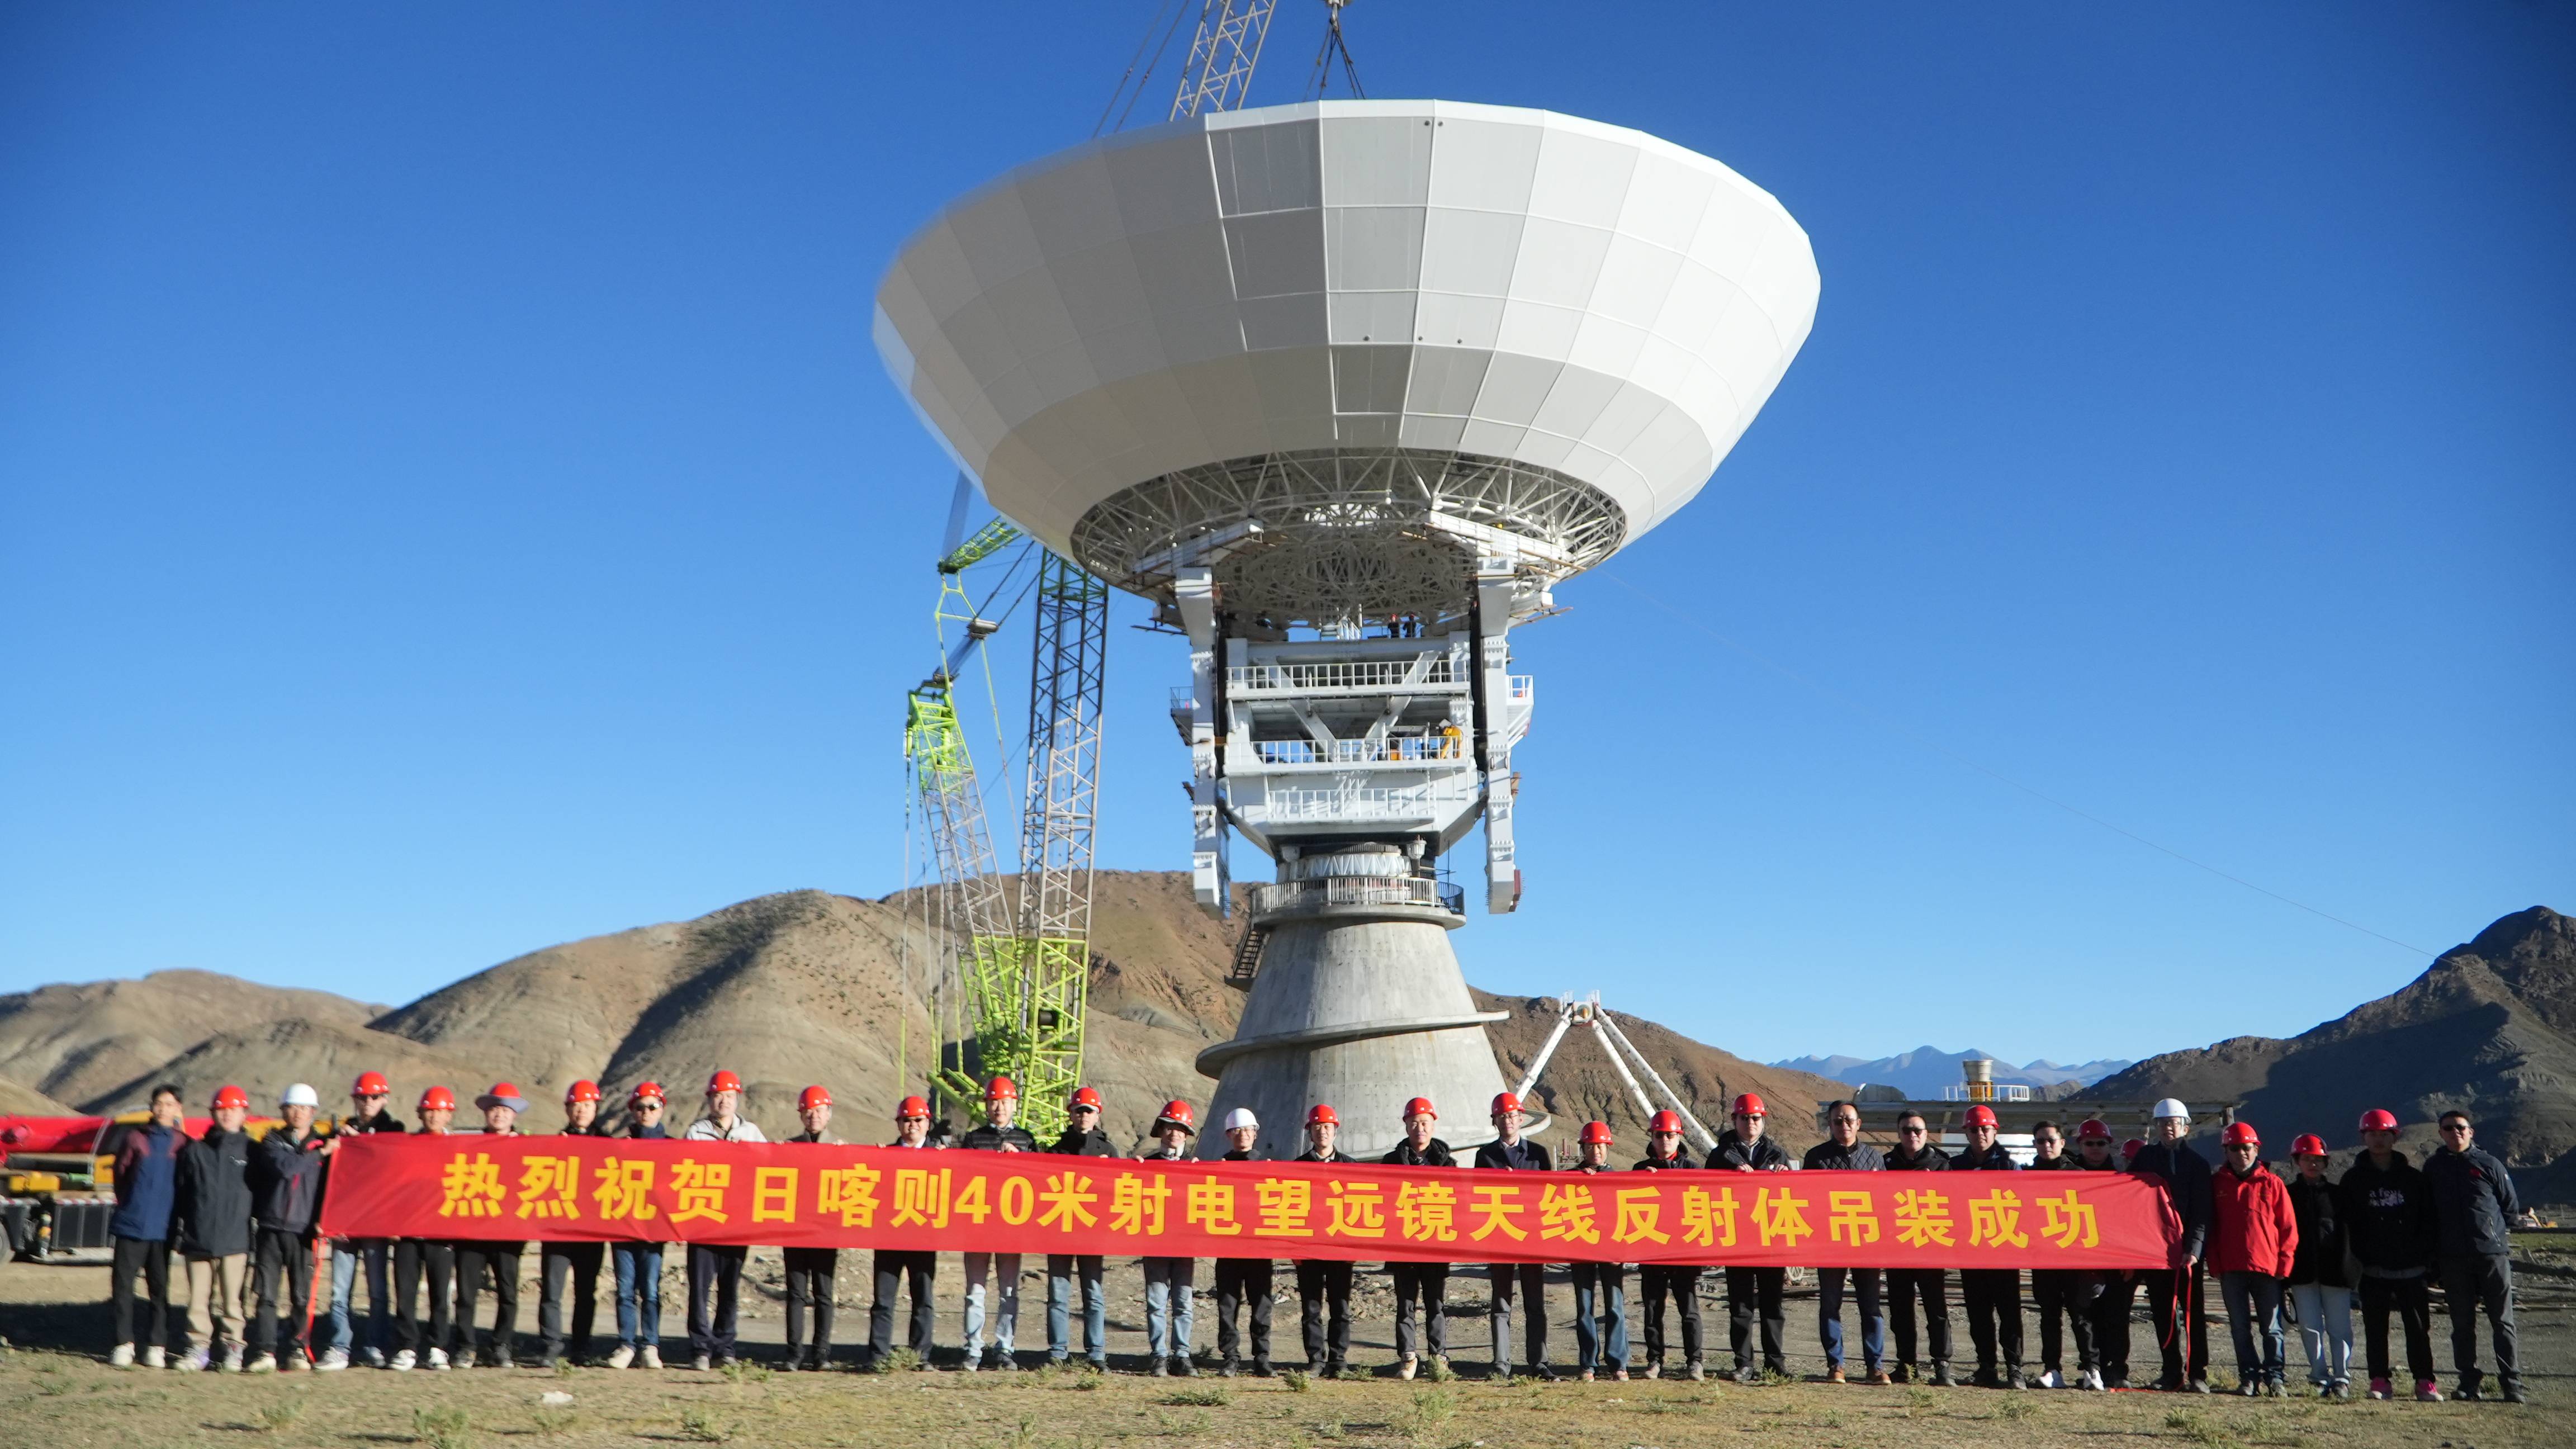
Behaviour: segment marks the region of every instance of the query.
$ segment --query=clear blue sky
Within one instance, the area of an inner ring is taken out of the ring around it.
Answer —
[[[1377,0],[1348,12],[1363,81],[1375,92],[1543,106],[1646,129],[1722,159],[1777,195],[1813,234],[1825,285],[1815,334],[1758,423],[1699,499],[1519,637],[1542,703],[1523,767],[1527,908],[1455,936],[1472,980],[1503,991],[1589,990],[1752,1057],[1964,1046],[2065,1060],[2296,1031],[2409,980],[2429,959],[2231,884],[1983,775],[1963,758],[2213,866],[2431,952],[2535,901],[2576,910],[2576,12],[2552,5],[1614,7]],[[395,1002],[525,950],[803,886],[881,895],[902,876],[901,691],[930,667],[925,616],[950,473],[868,347],[872,287],[902,236],[958,191],[1088,133],[1153,6],[1083,5],[11,5],[0,24],[0,990],[188,965]],[[1160,707],[1186,660],[1123,601],[1114,645],[1104,864],[1185,866],[1184,758]],[[1314,0],[1287,0],[1255,100],[1296,99],[1321,28]]]

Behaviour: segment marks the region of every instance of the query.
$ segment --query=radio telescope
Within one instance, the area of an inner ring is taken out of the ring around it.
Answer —
[[[894,379],[995,508],[1066,558],[1148,600],[1190,640],[1190,684],[1171,703],[1192,755],[1193,891],[1205,910],[1227,910],[1231,833],[1275,861],[1275,879],[1251,890],[1253,978],[1238,1034],[1197,1061],[1218,1082],[1210,1112],[1253,1107],[1271,1153],[1292,1145],[1308,1103],[1335,1103],[1353,1154],[1391,1146],[1406,1099],[1431,1096],[1454,1145],[1489,1140],[1483,1105],[1504,1081],[1447,938],[1465,910],[1439,865],[1481,822],[1485,908],[1508,913],[1518,904],[1512,752],[1530,728],[1535,683],[1510,671],[1509,631],[1550,611],[1552,588],[1632,542],[1693,498],[1768,397],[1810,331],[1820,286],[1808,237],[1776,200],[1718,162],[1639,132],[1532,109],[1367,99],[1213,113],[1101,139],[1023,166],[952,205],[909,241],[879,287],[874,339]]]

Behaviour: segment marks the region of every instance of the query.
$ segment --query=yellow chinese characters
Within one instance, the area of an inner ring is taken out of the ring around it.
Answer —
[[[676,1198],[669,1221],[675,1227],[684,1222],[703,1219],[722,1224],[730,1220],[722,1200],[731,1180],[731,1164],[701,1162],[695,1159],[683,1159],[676,1164],[672,1183]]]
[[[579,1199],[581,1164],[579,1158],[532,1155],[522,1158],[522,1170],[515,1213],[518,1218],[543,1218],[580,1219]]]
[[[2042,1235],[2061,1248],[2092,1248],[2098,1246],[2100,1239],[2096,1210],[2092,1204],[2082,1201],[2071,1187],[2062,1196],[2038,1198],[2036,1204],[2043,1212]]]
[[[1477,1225],[1469,1235],[1471,1240],[1480,1241],[1498,1232],[1516,1241],[1526,1240],[1528,1233],[1512,1219],[1527,1210],[1520,1200],[1520,1188],[1505,1186],[1476,1186],[1471,1190],[1477,1200],[1470,1206],[1477,1218]]]
[[[1254,1228],[1255,1236],[1304,1236],[1308,1231],[1308,1221],[1312,1211],[1312,1184],[1304,1179],[1265,1178],[1256,1184],[1255,1193],[1259,1221]]]
[[[1166,1208],[1172,1189],[1161,1173],[1149,1174],[1130,1172],[1121,1175],[1113,1185],[1110,1228],[1113,1233],[1158,1237],[1164,1233]]]
[[[1971,1246],[2027,1248],[2029,1235],[2019,1227],[2021,1207],[2018,1193],[2008,1189],[1996,1189],[1969,1204],[1971,1215]]]
[[[658,1215],[658,1210],[648,1199],[655,1182],[657,1163],[650,1159],[622,1159],[611,1157],[595,1173],[594,1202],[602,1220],[649,1221]]]
[[[1670,1235],[1660,1229],[1661,1215],[1661,1195],[1659,1187],[1620,1188],[1615,1196],[1616,1215],[1612,1238],[1617,1243],[1669,1243]]]
[[[1328,1184],[1327,1207],[1330,1216],[1324,1235],[1366,1238],[1384,1238],[1387,1234],[1381,1183],[1332,1180]]]
[[[1763,1247],[1782,1245],[1795,1248],[1804,1237],[1812,1236],[1813,1230],[1805,1213],[1812,1199],[1801,1198],[1785,1187],[1759,1189],[1752,1214]]]
[[[1927,1188],[1916,1190],[1901,1190],[1896,1193],[1893,1212],[1897,1225],[1897,1242],[1910,1247],[1955,1246],[1953,1218],[1945,1195]]]
[[[499,1215],[504,1190],[497,1165],[487,1153],[476,1153],[470,1158],[461,1151],[445,1166],[442,1175],[442,1202],[438,1214],[443,1217],[491,1217]]]
[[[882,1172],[862,1165],[818,1171],[817,1213],[827,1216],[837,1214],[843,1227],[872,1228],[879,1201],[875,1192],[882,1180]]]
[[[1874,1196],[1866,1190],[1839,1190],[1828,1192],[1829,1241],[1857,1246],[1873,1244],[1881,1239],[1881,1227],[1876,1214]]]
[[[897,1170],[893,1213],[889,1226],[897,1228],[912,1225],[943,1229],[948,1226],[951,1210],[953,1169],[942,1168],[935,1171],[908,1168]]]
[[[1232,1184],[1210,1177],[1189,1185],[1185,1197],[1186,1225],[1214,1236],[1235,1236],[1244,1233],[1244,1227],[1236,1218],[1236,1190]]]
[[[1456,1239],[1455,1216],[1457,1201],[1454,1189],[1447,1182],[1407,1180],[1399,1184],[1396,1211],[1399,1230],[1404,1239],[1419,1241],[1450,1242]]]
[[[1038,1227],[1054,1226],[1067,1233],[1096,1225],[1097,1217],[1091,1209],[1098,1199],[1090,1178],[1078,1172],[1067,1171],[1051,1174],[1038,1198],[1043,1205],[1038,1216]]]
[[[752,1198],[752,1222],[793,1222],[797,1220],[796,1197],[799,1169],[791,1167],[760,1167],[755,1169]]]
[[[1713,1193],[1698,1186],[1684,1190],[1681,1215],[1684,1242],[1700,1246],[1733,1247],[1737,1240],[1737,1219],[1739,1207],[1732,1188],[1722,1188]]]

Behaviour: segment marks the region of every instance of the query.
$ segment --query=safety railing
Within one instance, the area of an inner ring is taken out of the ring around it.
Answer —
[[[1406,686],[1453,685],[1461,682],[1448,652],[1444,651],[1397,659],[1278,664],[1228,667],[1227,680],[1230,693],[1292,692],[1333,689],[1388,689]]]
[[[1328,907],[1375,906],[1412,906],[1442,909],[1463,915],[1463,896],[1453,889],[1445,894],[1436,879],[1417,877],[1349,876],[1253,886],[1252,910],[1264,914]]]
[[[1257,741],[1252,743],[1257,757],[1263,764],[1281,766],[1323,765],[1394,764],[1464,759],[1468,751],[1463,733],[1425,736],[1405,736],[1335,741],[1329,747],[1310,740]]]

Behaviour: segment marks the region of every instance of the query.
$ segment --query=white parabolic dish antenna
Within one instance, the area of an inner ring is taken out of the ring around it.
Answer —
[[[1466,907],[1439,862],[1481,824],[1487,909],[1507,913],[1521,900],[1512,755],[1533,718],[1536,681],[1510,672],[1509,630],[1546,610],[1552,586],[1633,541],[1694,497],[1770,395],[1811,329],[1820,287],[1808,236],[1773,198],[1718,162],[1640,133],[1541,111],[1423,101],[1342,101],[1216,113],[1098,140],[1023,167],[953,205],[908,243],[879,288],[874,338],[898,384],[997,510],[1088,571],[1152,600],[1191,640],[1191,685],[1171,705],[1192,756],[1193,896],[1213,913],[1232,903],[1228,841],[1238,833],[1277,862],[1276,881],[1255,886],[1232,980],[1250,987],[1236,1036],[1197,1058],[1216,1083],[1208,1115],[1249,1106],[1265,1125],[1257,1151],[1284,1157],[1310,1103],[1335,1104],[1352,1154],[1391,1147],[1408,1097],[1434,1098],[1453,1146],[1486,1140],[1474,1109],[1504,1084],[1448,938]]]
[[[1717,161],[1636,131],[1537,110],[1425,101],[1339,101],[1224,112],[1104,138],[1027,165],[957,202],[907,244],[879,288],[874,339],[900,387],[1001,513],[1115,584],[1167,598],[1175,551],[1254,521],[1262,536],[1216,565],[1236,605],[1290,620],[1449,614],[1462,578],[1452,559],[1513,536],[1557,578],[1600,561],[1691,500],[1762,406],[1811,329],[1820,285],[1808,237],[1776,200]]]

